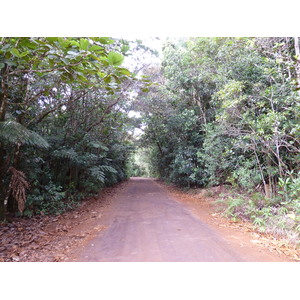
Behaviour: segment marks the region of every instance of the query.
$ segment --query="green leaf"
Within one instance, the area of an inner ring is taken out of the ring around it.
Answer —
[[[9,66],[17,66],[17,64],[16,63],[12,61],[6,60],[5,63]]]
[[[58,38],[59,45],[63,48],[68,48],[70,45],[70,41],[63,38]]]
[[[124,59],[123,55],[120,54],[115,52],[110,52],[108,55],[108,61],[110,65],[117,66],[121,65],[123,63]]]
[[[118,68],[118,72],[124,75],[130,76],[131,74],[131,73],[128,69],[124,68]]]
[[[20,53],[18,49],[14,48],[9,51],[15,56],[19,58],[20,57]]]
[[[86,51],[88,50],[89,45],[89,41],[86,39],[81,38],[80,41],[80,49]]]
[[[30,52],[28,51],[24,51],[26,52],[22,52],[20,55],[20,57],[24,57],[28,55]]]
[[[101,72],[97,72],[97,74],[100,78],[104,78],[106,75],[106,74]]]
[[[128,45],[123,45],[121,51],[124,53],[128,52],[130,50],[130,46]]]
[[[101,37],[100,39],[99,37],[99,42],[102,44],[111,44],[115,42],[111,39],[107,37]]]
[[[67,65],[70,63],[68,59],[66,58],[62,58],[61,60]]]
[[[4,63],[0,63],[0,69],[4,68],[5,66],[5,64]]]
[[[38,46],[36,42],[34,41],[28,40],[24,40],[23,45],[26,46],[26,47],[32,49],[30,50],[35,50]]]
[[[89,50],[90,51],[97,51],[97,52],[101,51],[102,52],[103,51],[103,47],[102,47],[98,45],[94,45],[90,47]]]
[[[46,40],[53,43],[53,42],[58,41],[58,37],[47,37]]]
[[[70,44],[77,47],[80,47],[80,45],[77,41],[73,40],[69,42],[71,43]]]
[[[121,82],[121,81],[116,75],[112,75],[116,82],[116,83],[120,84]]]
[[[104,80],[105,83],[110,83],[111,81],[111,75],[109,75],[105,77]]]
[[[87,78],[81,75],[78,75],[77,73],[77,78],[84,82],[88,81]]]
[[[116,83],[119,83],[120,85],[121,81],[118,76],[114,75],[112,75],[115,79]]]

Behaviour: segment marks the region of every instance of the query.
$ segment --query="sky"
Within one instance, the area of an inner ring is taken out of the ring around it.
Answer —
[[[82,2],[76,2],[69,0],[54,0],[38,5],[35,0],[24,1],[16,0],[1,2],[0,36],[101,36],[124,37],[122,38],[141,36],[145,37],[158,36],[162,37],[173,36],[177,37],[182,36],[294,36],[299,33],[299,21],[298,14],[300,6],[300,1],[288,0],[281,2],[266,0],[239,1],[235,0],[212,0],[208,1],[194,0],[177,1],[163,0],[142,1],[134,0],[123,1],[119,0],[108,1],[86,0]]]
[[[142,40],[144,45],[154,50],[158,50],[159,56],[157,57],[153,55],[149,54],[144,54],[144,58],[141,62],[156,63],[160,63],[160,61],[162,57],[162,49],[165,38],[149,37],[143,38],[145,37],[136,37],[136,39],[138,39]],[[137,64],[134,58],[129,57],[125,57],[124,66],[128,68],[130,70],[136,66]],[[138,138],[144,133],[143,128],[144,130],[145,126],[141,126],[141,128],[135,128],[132,133],[136,138]],[[138,118],[142,115],[138,112],[130,110],[128,114],[130,118]],[[133,96],[134,98],[134,94],[133,92]]]

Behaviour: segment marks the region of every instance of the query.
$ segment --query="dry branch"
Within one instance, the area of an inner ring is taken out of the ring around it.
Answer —
[[[21,214],[23,212],[25,208],[26,196],[26,189],[29,189],[30,186],[26,179],[26,178],[25,174],[21,171],[16,170],[14,167],[11,167],[7,170],[12,174],[10,182],[9,187],[7,198],[8,198],[10,193],[11,193],[13,197],[14,197],[18,204],[18,208]]]

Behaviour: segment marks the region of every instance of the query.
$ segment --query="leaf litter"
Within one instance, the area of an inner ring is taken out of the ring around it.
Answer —
[[[59,216],[39,215],[29,218],[11,218],[9,223],[0,223],[0,262],[52,262],[67,261],[72,250],[94,237],[101,231],[107,228],[101,222],[102,214],[106,207],[110,205],[111,198],[120,185],[104,189],[98,196],[89,198],[82,202],[80,206]]]

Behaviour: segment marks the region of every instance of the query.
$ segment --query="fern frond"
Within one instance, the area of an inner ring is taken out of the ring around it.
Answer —
[[[0,141],[1,139],[8,142],[12,144],[28,145],[43,148],[48,148],[49,146],[48,142],[42,137],[40,135],[33,131],[29,130],[19,123],[11,120],[6,121],[0,122]]]
[[[117,171],[117,170],[110,166],[102,165],[97,167],[98,168],[102,171],[115,174],[119,173]]]
[[[99,142],[89,142],[87,146],[92,148],[99,149],[100,149],[107,152],[109,151],[109,148],[107,147],[103,144]]]
[[[113,167],[104,165],[100,165],[102,166],[95,166],[90,168],[89,170],[92,177],[93,177],[102,183],[104,183],[106,178],[106,174],[109,173],[111,173],[116,174],[117,172]]]
[[[78,157],[78,155],[76,151],[72,148],[68,149],[64,149],[56,150],[53,152],[53,156],[56,158],[61,159],[66,159],[70,161],[76,162]]]
[[[89,169],[91,176],[102,183],[106,182],[105,181],[105,173],[96,166],[93,167]]]

